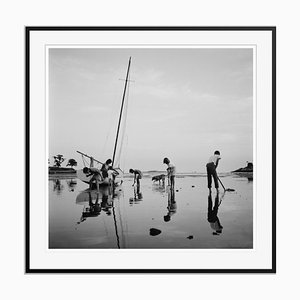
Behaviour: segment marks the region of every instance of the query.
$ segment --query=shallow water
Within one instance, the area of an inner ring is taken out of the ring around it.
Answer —
[[[77,178],[53,177],[49,179],[49,248],[142,248],[205,248],[209,249],[222,248],[253,248],[253,182],[248,177],[230,176],[220,177],[225,187],[235,189],[235,192],[222,193],[222,187],[218,195],[213,188],[211,196],[209,195],[205,176],[182,176],[176,179],[174,194],[168,188],[158,184],[153,184],[150,177],[144,177],[141,181],[140,191],[132,187],[132,178],[125,178],[122,188],[117,188],[113,191],[107,188],[101,189],[99,194],[94,191],[87,190],[88,186]]]

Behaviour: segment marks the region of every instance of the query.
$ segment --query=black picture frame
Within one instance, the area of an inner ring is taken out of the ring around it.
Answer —
[[[248,27],[240,26],[191,27],[189,26],[183,27],[179,26],[163,27],[99,27],[90,26],[84,27],[71,26],[73,27],[63,26],[54,27],[36,26],[25,27],[25,137],[25,159],[26,163],[25,168],[25,273],[115,273],[123,274],[138,273],[276,273],[276,27],[272,26],[252,26]],[[272,267],[268,269],[38,269],[30,267],[30,203],[30,150],[30,59],[30,33],[37,31],[104,31],[109,31],[267,31],[272,33],[272,254]]]

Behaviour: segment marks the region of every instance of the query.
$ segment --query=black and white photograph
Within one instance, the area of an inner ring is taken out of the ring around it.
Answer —
[[[274,124],[275,28],[263,28],[196,28],[131,27],[127,28],[82,27],[32,28],[26,28],[27,81],[27,106],[31,114],[27,118],[30,137],[27,151],[30,169],[26,204],[27,272],[77,272],[274,272],[275,193]]]
[[[300,103],[298,96],[299,45],[298,40],[300,20],[296,1],[170,1],[118,1],[58,1],[3,1],[1,20],[1,120],[2,136],[1,151],[2,165],[1,266],[2,298],[37,300],[102,298],[155,300],[162,299],[274,299],[297,298],[298,252],[297,232],[300,204],[297,190],[299,183],[297,160],[299,145],[298,131]]]
[[[253,154],[253,127],[254,47],[144,48],[53,48],[49,47],[49,181],[49,249],[81,248],[94,249],[117,248],[197,248],[202,249],[253,248]]]

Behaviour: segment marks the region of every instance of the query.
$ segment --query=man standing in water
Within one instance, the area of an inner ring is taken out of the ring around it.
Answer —
[[[129,172],[133,174],[134,174],[134,182],[132,186],[134,186],[135,182],[137,183],[137,188],[139,191],[140,185],[140,180],[142,177],[142,173],[141,171],[136,169],[134,170],[135,169],[130,169]]]
[[[217,174],[216,169],[221,158],[220,156],[220,152],[218,151],[219,150],[215,151],[213,156],[210,157],[208,162],[206,165],[207,175],[208,183],[208,187],[210,191],[211,189],[212,181],[212,177],[213,177],[216,190],[217,190],[218,193],[219,191],[218,177]]]
[[[175,178],[176,170],[174,165],[169,162],[171,161],[167,158],[164,158],[163,161],[164,164],[167,164],[168,168],[167,167],[168,184],[171,185],[171,189],[174,189],[175,183]]]

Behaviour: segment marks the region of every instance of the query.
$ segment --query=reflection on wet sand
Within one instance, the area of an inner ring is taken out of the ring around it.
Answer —
[[[74,191],[77,184],[77,180],[72,178],[73,179],[70,179],[66,180],[68,186],[68,190],[71,192],[75,192]]]
[[[89,206],[85,208],[80,219],[80,222],[76,223],[79,224],[84,221],[89,217],[95,217],[99,215],[101,210],[101,208],[99,204],[99,194],[97,194],[97,197],[94,203],[92,197],[91,192],[88,192],[89,196]]]
[[[94,217],[98,217],[102,211],[108,216],[114,215],[113,216],[117,244],[117,248],[121,248],[120,244],[120,240],[118,227],[116,217],[114,201],[115,199],[119,199],[121,194],[122,190],[117,190],[111,186],[107,186],[103,187],[100,187],[99,191],[90,189],[88,189],[78,194],[76,198],[76,204],[84,205],[81,217],[79,222],[77,222],[78,225],[83,222],[87,220],[87,218]],[[100,199],[101,199],[101,203],[99,204]],[[123,236],[123,231],[121,235]]]
[[[57,195],[61,195],[64,189],[64,184],[62,184],[62,181],[64,181],[67,183],[68,189],[69,192],[73,192],[75,190],[77,183],[77,181],[75,175],[70,174],[64,175],[60,175],[54,174],[56,175],[50,175],[49,180],[51,182],[53,182],[53,193],[54,191]]]
[[[60,179],[53,179],[54,184],[53,187],[53,191],[56,192],[57,195],[60,195],[62,192],[64,188],[64,187],[63,183],[62,185]]]
[[[102,249],[125,248],[132,249],[161,248],[199,248],[203,249],[216,248],[253,248],[252,186],[245,177],[233,176],[223,178],[226,185],[234,187],[237,193],[230,193],[208,194],[206,188],[193,188],[193,186],[206,185],[206,177],[188,177],[178,179],[176,190],[158,183],[152,183],[151,178],[146,178],[139,189],[136,185],[133,189],[131,180],[125,181],[121,187],[113,189],[108,186],[100,189],[98,194],[96,190],[85,189],[88,187],[74,178],[50,178],[49,183],[49,225],[49,248],[85,248]],[[72,190],[76,190],[76,195]]]
[[[172,216],[176,213],[177,209],[177,205],[175,199],[175,194],[174,189],[170,189],[169,191],[168,189],[168,202],[167,211],[168,211],[166,215],[164,216],[164,220],[165,222],[169,222],[170,221]]]
[[[252,182],[253,182],[253,173],[251,172],[243,172],[245,173],[240,172],[238,173],[234,173],[234,177],[239,178],[247,178],[249,183]]]
[[[161,184],[154,184],[152,187],[152,191],[155,192],[157,192],[163,194],[166,192],[166,189],[164,184],[160,185]]]
[[[139,202],[143,200],[143,196],[141,191],[140,189],[140,185],[136,185],[138,186],[134,186],[133,193],[134,191],[134,196],[129,198],[129,202],[131,206],[134,204],[138,204]]]
[[[108,215],[111,215],[111,209],[113,208],[114,200],[115,198],[119,198],[120,194],[119,190],[117,191],[111,187],[107,186],[108,187],[101,187],[98,192],[95,190],[88,189],[78,194],[76,198],[76,204],[80,204],[84,205],[82,216],[83,220],[81,222],[86,220],[86,218],[91,217],[98,216],[102,210]],[[101,203],[99,204],[100,199],[101,199]]]
[[[219,193],[216,193],[214,204],[214,207],[213,205],[211,192],[210,190],[208,197],[208,208],[207,219],[210,224],[210,226],[213,230],[213,235],[220,235],[222,232],[223,226],[222,226],[218,217],[218,210],[222,200],[219,202]]]

